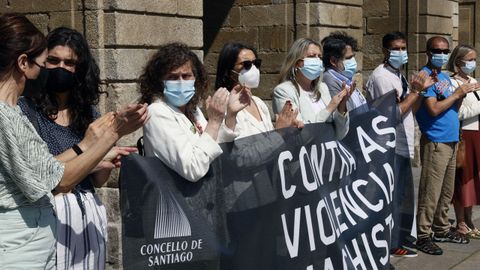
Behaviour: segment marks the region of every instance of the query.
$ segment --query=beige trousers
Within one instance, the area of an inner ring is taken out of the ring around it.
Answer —
[[[420,143],[420,156],[422,164],[421,176],[419,186],[417,219],[418,239],[429,237],[433,233],[442,234],[447,233],[451,226],[448,220],[448,209],[453,196],[456,165],[456,156],[457,142],[445,143],[432,142],[422,135]]]

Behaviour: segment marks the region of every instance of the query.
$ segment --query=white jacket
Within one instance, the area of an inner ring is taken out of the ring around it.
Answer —
[[[216,142],[208,133],[199,134],[190,120],[177,108],[168,104],[159,98],[148,107],[150,118],[143,129],[144,135],[144,146],[146,156],[155,156],[161,159],[164,163],[183,177],[190,181],[195,182],[204,176],[208,171],[211,162],[220,155],[222,154],[222,150],[217,142],[233,141],[237,135],[223,125],[222,126]],[[194,115],[204,130],[208,123],[198,107]]]
[[[458,112],[459,118],[462,122],[462,130],[479,130],[479,122],[480,106],[480,102],[475,93],[471,92],[466,95],[460,107]],[[459,80],[452,77],[451,81],[454,88],[458,88],[463,82]],[[476,83],[477,81],[473,78],[469,76],[470,80],[470,83]],[[476,91],[476,93],[480,98],[480,91]]]
[[[298,108],[299,112],[298,119],[302,121],[306,124],[310,123],[333,122],[335,127],[336,135],[338,139],[342,139],[348,132],[349,124],[349,119],[348,112],[343,116],[336,110],[332,113],[325,109],[317,113],[315,113],[308,96],[301,93],[299,94],[293,83],[289,81],[285,81],[274,88],[273,99],[273,110],[276,114],[281,111],[286,101],[289,100],[292,102],[294,108]],[[320,93],[320,97],[326,106],[330,103],[331,97],[327,85],[323,82],[319,84],[317,89]]]

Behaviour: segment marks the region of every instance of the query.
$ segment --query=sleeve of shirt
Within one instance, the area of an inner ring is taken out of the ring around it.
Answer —
[[[196,182],[207,173],[211,163],[223,152],[218,144],[209,134],[205,132],[196,139],[190,134],[191,130],[185,130],[177,121],[173,113],[157,104],[151,104],[149,108],[150,119],[144,128],[144,139],[148,142],[145,147],[151,147],[154,155],[158,157],[168,166],[189,181]]]
[[[324,80],[323,81],[327,86],[330,93],[330,97],[331,95],[332,97],[336,95],[342,91],[342,83],[338,81],[330,75],[325,75],[327,74],[323,75],[326,76]]]
[[[468,93],[464,98],[458,112],[459,119],[462,121],[470,118],[478,116],[480,113],[480,102],[476,97],[475,93],[471,92],[473,93]],[[454,79],[451,80],[452,84],[452,85],[455,89],[459,87],[460,85],[458,81]],[[480,95],[480,91],[476,91],[477,95]]]
[[[343,115],[337,111],[335,111],[333,115],[334,122],[335,126],[336,136],[339,140],[344,138],[348,132],[349,130],[349,115],[348,111]]]
[[[0,125],[4,128],[0,134],[0,147],[3,149],[0,152],[0,161],[4,171],[20,190],[29,201],[33,202],[48,194],[58,184],[62,177],[64,172],[64,167],[62,163],[58,161],[49,153],[46,145],[36,133],[32,125],[25,119],[25,122],[18,116],[7,115],[3,112],[0,112]]]
[[[299,99],[296,95],[296,91],[298,91],[293,84],[281,84],[276,86],[273,91],[272,102],[272,108],[274,114],[279,114],[282,110],[284,106],[287,101],[291,101],[293,109],[299,109]],[[300,112],[297,117],[297,120],[304,121]]]
[[[279,114],[281,110],[282,112],[283,106],[284,106],[286,101],[291,101],[293,105],[294,103],[294,97],[290,96],[289,93],[288,89],[284,89],[283,85],[279,85],[274,88],[273,92],[272,101],[272,107],[274,114]]]
[[[240,134],[237,130],[237,128],[235,131],[231,129],[226,126],[225,121],[223,121],[218,132],[217,142],[220,143],[231,142],[235,140],[239,135]]]
[[[436,87],[435,84],[426,89],[423,95],[425,97],[437,97]]]

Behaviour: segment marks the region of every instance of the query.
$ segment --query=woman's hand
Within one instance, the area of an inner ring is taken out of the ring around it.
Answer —
[[[478,89],[477,84],[465,83],[464,83],[457,88],[453,94],[458,96],[458,98],[463,98],[466,94],[471,92],[475,90],[477,87]]]
[[[240,85],[236,85],[231,91],[229,95],[228,103],[227,108],[227,115],[230,114],[235,114],[235,115],[240,111],[247,107],[251,102],[252,93],[251,95],[251,89],[247,87],[243,87]]]
[[[89,148],[96,142],[97,142],[102,135],[108,130],[111,130],[111,126],[113,121],[115,117],[114,113],[110,112],[99,118],[90,124],[87,129],[85,133],[84,139],[78,144],[81,149],[85,152]]]
[[[206,101],[206,109],[208,117],[208,122],[210,123],[214,123],[220,125],[222,122],[225,116],[227,101],[229,93],[227,89],[222,87],[223,88],[220,88],[215,92],[213,96],[209,96]]]
[[[94,172],[105,169],[110,169],[118,168],[122,165],[120,161],[123,156],[127,156],[131,153],[133,153],[137,152],[137,148],[133,147],[121,147],[115,146],[107,153],[103,159],[92,171],[93,172]]]
[[[206,101],[206,109],[208,117],[208,123],[205,129],[205,133],[209,134],[216,142],[218,136],[218,132],[223,121],[224,120],[229,92],[226,88],[219,88],[214,94],[213,96],[209,96]]]
[[[143,126],[147,122],[149,118],[147,104],[130,104],[116,113],[115,114],[114,129],[119,135],[119,137],[129,134]]]
[[[251,104],[251,95],[252,97],[251,90],[247,87],[243,87],[240,85],[236,85],[231,91],[229,95],[227,107],[227,114],[226,118],[225,123],[227,127],[233,130],[236,124],[236,116],[238,112],[244,109]]]
[[[297,119],[298,113],[299,113],[297,109],[293,109],[293,104],[292,106],[291,101],[286,101],[280,113],[276,115],[276,129],[279,129],[289,127],[303,128],[305,124],[301,121]]]

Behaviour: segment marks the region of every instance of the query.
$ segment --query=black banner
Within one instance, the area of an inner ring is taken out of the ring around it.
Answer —
[[[400,200],[394,194],[399,185],[394,179],[398,172],[411,172],[408,162],[398,163],[395,169],[395,129],[399,117],[393,92],[369,105],[367,112],[350,114],[350,131],[340,142],[336,139],[334,126],[326,123],[307,125],[303,130],[289,129],[255,135],[222,145],[224,152],[212,165],[207,175],[195,184],[182,178],[157,159],[131,155],[123,160],[120,177],[123,230],[123,264],[125,269],[304,269],[384,269],[389,261],[389,251],[393,228],[400,217],[393,219],[392,206]],[[405,211],[411,220],[413,207]]]

